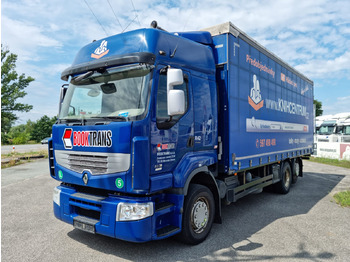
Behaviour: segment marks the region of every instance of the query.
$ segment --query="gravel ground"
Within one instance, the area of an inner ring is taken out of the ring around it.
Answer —
[[[305,174],[291,189],[288,195],[280,195],[268,192],[248,196],[229,206],[223,206],[223,224],[214,224],[210,234],[206,241],[196,246],[183,245],[173,238],[141,244],[130,243],[102,236],[89,234],[78,230],[54,218],[52,211],[52,190],[59,183],[48,176],[48,160],[46,159],[2,170],[2,261],[104,261],[348,261],[350,252],[349,238],[350,234],[350,208],[342,208],[335,203],[332,197],[337,191],[350,190],[350,170],[306,161],[304,166]]]

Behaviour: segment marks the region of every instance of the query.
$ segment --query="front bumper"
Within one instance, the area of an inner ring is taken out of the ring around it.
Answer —
[[[93,233],[100,234],[115,238],[132,242],[144,242],[152,240],[165,238],[180,232],[182,216],[180,211],[183,203],[183,196],[179,195],[157,195],[150,197],[137,197],[108,195],[107,197],[98,196],[77,192],[74,188],[62,186],[55,187],[53,205],[54,215],[59,219],[65,222],[73,225],[77,228]],[[122,202],[131,203],[140,203],[153,202],[156,210],[152,216],[140,220],[132,221],[116,221],[117,211],[118,204]],[[169,199],[173,204],[166,209],[157,209],[157,205],[162,204]],[[173,230],[169,235],[159,234],[163,229],[170,226],[174,228],[178,228],[178,230]]]

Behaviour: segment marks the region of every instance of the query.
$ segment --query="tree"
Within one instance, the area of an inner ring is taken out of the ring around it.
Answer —
[[[57,120],[57,118],[55,117],[49,118],[49,117],[45,115],[41,118],[35,123],[31,133],[31,138],[36,141],[39,142],[43,139],[47,137],[50,137],[52,132],[52,126]]]
[[[14,112],[29,112],[34,106],[17,102],[15,101],[19,98],[23,98],[27,93],[23,90],[35,79],[29,76],[27,77],[23,74],[19,76],[16,71],[16,67],[17,55],[12,53],[8,50],[3,48],[2,44],[1,47],[1,111],[1,131],[3,142],[6,142],[7,137],[6,136],[14,122],[18,119]]]
[[[315,117],[320,116],[323,114],[322,106],[322,102],[319,101],[315,99],[313,103],[315,105],[316,113]]]
[[[32,134],[34,128],[35,122],[28,120],[26,124],[22,124],[17,126],[11,127],[10,131],[7,133],[8,141],[11,144],[25,144],[29,142],[31,138],[31,132]]]

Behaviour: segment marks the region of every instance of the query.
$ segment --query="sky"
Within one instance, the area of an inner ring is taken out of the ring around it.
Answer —
[[[60,79],[61,72],[71,65],[79,49],[90,42],[123,32],[148,27],[152,20],[157,20],[159,26],[169,31],[193,31],[230,21],[235,25],[303,74],[314,81],[315,99],[322,101],[323,115],[350,112],[350,0],[259,0],[232,0],[212,1],[204,0],[180,1],[108,0],[15,0],[1,0],[1,44],[17,55],[17,72],[34,77],[35,81],[26,88],[27,95],[20,102],[33,105],[33,109],[27,113],[17,113],[19,119],[15,124],[25,124],[28,119],[34,121],[45,115],[52,117],[58,114],[58,104],[60,88],[65,82]]]

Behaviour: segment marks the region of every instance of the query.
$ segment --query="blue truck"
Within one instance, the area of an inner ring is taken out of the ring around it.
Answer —
[[[266,186],[286,195],[303,172],[302,159],[307,158],[313,151],[313,82],[229,22],[199,31],[169,33],[153,22],[150,28],[136,30],[108,37],[88,44],[79,51],[70,67],[62,72],[61,79],[70,82],[61,88],[59,118],[53,127],[49,147],[50,176],[61,183],[53,191],[53,212],[57,218],[81,230],[133,242],[142,242],[162,239],[176,235],[185,243],[198,244],[208,236],[214,222],[221,223],[221,204],[229,204],[249,194],[261,192]]]

